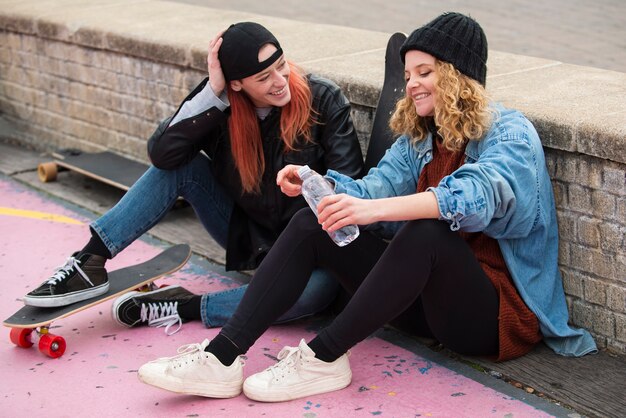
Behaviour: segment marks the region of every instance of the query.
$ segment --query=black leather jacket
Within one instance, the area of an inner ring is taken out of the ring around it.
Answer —
[[[174,169],[188,163],[202,150],[208,155],[214,176],[235,203],[230,220],[226,253],[226,270],[247,270],[256,268],[297,210],[307,206],[302,196],[294,198],[284,195],[276,185],[276,173],[287,164],[309,165],[312,169],[323,174],[330,168],[352,177],[360,176],[363,165],[363,157],[350,114],[350,104],[337,85],[329,80],[311,75],[307,77],[312,90],[313,106],[318,122],[312,128],[313,142],[298,141],[294,151],[285,152],[283,144],[279,137],[280,108],[274,108],[260,124],[265,162],[260,194],[244,193],[231,153],[227,122],[229,114],[214,108],[183,120],[168,128],[170,118],[163,121],[148,141],[148,153],[153,164],[160,169]],[[185,100],[189,100],[203,89],[209,79],[205,79]]]

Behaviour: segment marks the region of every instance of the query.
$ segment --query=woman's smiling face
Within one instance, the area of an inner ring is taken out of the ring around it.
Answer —
[[[435,66],[436,59],[431,55],[421,51],[415,50],[408,50],[405,55],[405,69],[406,91],[407,96],[412,99],[417,113],[420,117],[434,116],[436,97],[436,82],[438,78]]]
[[[268,107],[272,106],[279,107],[285,106],[291,100],[291,96],[288,82],[290,73],[290,68],[283,54],[274,63],[264,70],[258,73],[240,80],[232,81],[231,86],[235,91],[243,90],[250,98],[253,103],[256,107]],[[259,63],[270,57],[277,49],[273,44],[266,44],[259,50]]]

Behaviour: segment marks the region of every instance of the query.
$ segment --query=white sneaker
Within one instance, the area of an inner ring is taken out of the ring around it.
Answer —
[[[143,383],[174,392],[216,398],[229,398],[237,396],[241,393],[243,381],[243,362],[239,356],[230,366],[224,366],[213,354],[203,351],[210,341],[205,339],[201,344],[191,344],[180,347],[177,356],[166,358],[160,358],[145,364],[138,370],[138,377]]]
[[[285,347],[278,355],[279,362],[262,372],[252,375],[245,380],[243,387],[244,395],[253,400],[267,402],[280,402],[333,391],[344,388],[350,384],[352,376],[347,353],[331,363],[327,363],[315,358],[315,354],[302,339],[298,347]]]

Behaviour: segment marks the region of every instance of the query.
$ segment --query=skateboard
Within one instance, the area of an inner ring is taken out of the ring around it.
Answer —
[[[135,161],[109,151],[91,153],[71,150],[63,152],[56,152],[52,154],[53,161],[49,162],[45,162],[38,165],[38,177],[44,183],[56,180],[58,172],[62,170],[72,170],[94,179],[126,191],[135,183],[148,168],[148,165]]]
[[[404,33],[397,32],[392,35],[388,42],[385,55],[385,70],[383,87],[377,103],[374,119],[367,152],[365,160],[365,170],[364,175],[371,168],[377,165],[387,149],[392,145],[395,139],[394,135],[389,127],[389,120],[395,108],[396,102],[405,95],[404,65],[401,60],[399,50],[406,38]]]
[[[184,243],[169,248],[146,262],[113,271],[108,274],[110,286],[106,293],[97,297],[64,306],[49,308],[25,306],[3,321],[3,325],[11,328],[10,339],[16,345],[23,348],[29,348],[37,341],[32,338],[38,338],[38,347],[41,352],[50,357],[55,358],[62,356],[66,348],[66,343],[64,338],[49,332],[51,324],[55,321],[69,316],[114,298],[134,289],[141,289],[147,287],[155,280],[165,275],[175,272],[185,265],[191,254],[190,247]]]

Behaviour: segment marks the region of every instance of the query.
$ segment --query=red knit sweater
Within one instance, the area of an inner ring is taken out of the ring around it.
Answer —
[[[497,241],[480,232],[474,233],[459,232],[471,248],[482,268],[496,289],[499,296],[499,352],[497,356],[497,362],[522,356],[531,350],[535,344],[541,340],[538,321],[535,315],[525,304],[517,292],[501,252]],[[464,156],[464,150],[457,152],[451,152],[443,147],[441,140],[435,140],[433,148],[433,160],[426,165],[419,178],[417,192],[425,191],[429,187],[436,187],[443,177],[450,174],[463,164]]]

